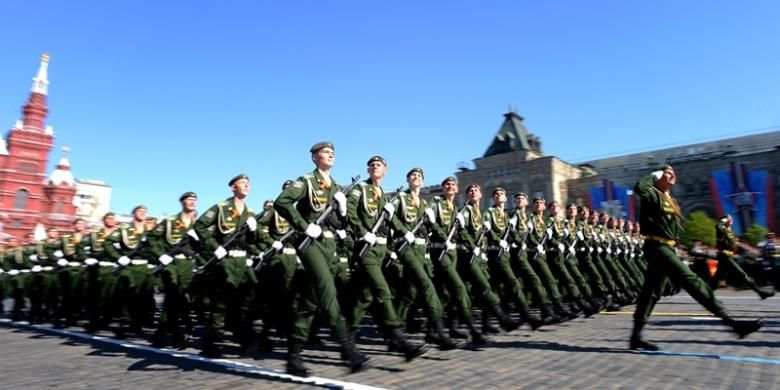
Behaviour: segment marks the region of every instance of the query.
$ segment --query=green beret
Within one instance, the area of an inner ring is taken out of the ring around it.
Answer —
[[[138,205],[132,209],[132,213],[134,214],[137,210],[142,209],[148,210],[148,208],[146,206],[142,205]]]
[[[244,175],[243,173],[236,176],[229,181],[229,186],[231,186],[237,181],[243,179],[249,180],[249,178],[245,173]]]
[[[197,200],[197,196],[195,192],[189,191],[184,193],[180,196],[179,200],[182,201],[187,198],[190,197],[196,198]]]
[[[332,142],[327,141],[323,141],[315,144],[310,148],[310,153],[315,153],[322,149],[327,148],[329,148],[335,151],[335,148]]]
[[[667,164],[665,164],[661,166],[660,170],[663,171],[669,170],[674,171],[674,170],[671,165]]]
[[[372,157],[367,161],[367,165],[369,165],[374,162],[376,161],[380,162],[384,165],[387,166],[387,164],[386,160],[382,157],[377,155]]]
[[[545,203],[546,203],[546,200],[544,198],[540,197],[535,197],[537,198],[534,198],[532,202],[542,201],[540,202]]]
[[[453,182],[457,184],[458,182],[458,181],[454,176],[450,176],[446,178],[441,182],[442,187],[443,186],[448,182]]]
[[[528,198],[527,194],[523,192],[518,192],[514,194],[514,198],[523,197]]]
[[[287,188],[289,186],[293,184],[293,181],[291,180],[287,180],[283,183],[282,190],[283,190]]]
[[[407,173],[406,177],[408,178],[411,174],[416,172],[419,173],[424,179],[424,174],[422,168],[416,167],[414,168],[413,168]]]
[[[473,183],[469,185],[468,185],[466,189],[466,193],[467,192],[471,189],[474,188],[480,189],[480,188],[479,184]]]
[[[561,203],[556,200],[552,200],[549,204],[550,206],[555,205],[561,205],[559,204]]]
[[[495,187],[492,193],[492,196],[495,196],[497,192],[501,191],[505,193],[506,195],[506,190],[503,188],[499,186],[500,187]]]

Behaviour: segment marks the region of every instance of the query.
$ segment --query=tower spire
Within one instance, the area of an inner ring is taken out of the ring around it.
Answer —
[[[23,126],[25,130],[41,131],[45,130],[45,120],[48,113],[47,100],[49,80],[48,79],[48,69],[49,55],[45,52],[41,57],[41,63],[37,75],[33,79],[33,83],[28,101],[23,108]]]
[[[41,61],[37,75],[33,79],[33,84],[30,92],[39,93],[43,95],[48,95],[48,63],[50,57],[48,53],[44,53],[41,57]]]

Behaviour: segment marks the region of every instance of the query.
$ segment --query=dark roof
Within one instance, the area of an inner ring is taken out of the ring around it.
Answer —
[[[523,123],[524,118],[515,112],[511,111],[503,115],[505,119],[489,147],[483,157],[487,157],[517,151],[534,151],[541,154],[541,144],[538,137],[531,134]]]

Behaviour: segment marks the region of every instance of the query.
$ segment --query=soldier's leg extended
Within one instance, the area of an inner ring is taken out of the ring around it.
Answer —
[[[732,256],[727,254],[720,250],[717,257],[718,263],[718,271],[713,279],[717,282],[722,274],[728,274],[738,283],[747,286],[753,290],[763,299],[773,296],[775,293],[774,288],[770,287],[762,287],[757,284],[755,280],[746,273],[736,262]]]
[[[457,321],[458,319],[469,328],[473,345],[482,345],[489,342],[476,327],[473,321],[472,314],[472,305],[467,288],[458,271],[457,262],[457,252],[452,250],[442,254],[443,250],[442,248],[432,249],[430,255],[433,260],[434,272],[435,278],[443,295],[448,296],[452,315],[450,330],[450,337],[467,338],[468,336],[460,333],[457,328]]]
[[[471,284],[474,296],[478,299],[485,305],[485,309],[497,317],[502,328],[508,332],[518,328],[520,324],[512,319],[509,315],[504,312],[500,305],[500,299],[493,291],[488,279],[488,275],[482,265],[483,261],[478,257],[471,263],[471,252],[460,250],[458,252],[458,269],[459,273],[464,280]]]
[[[488,265],[494,278],[504,284],[507,299],[514,301],[516,309],[520,315],[521,320],[528,323],[534,330],[543,325],[543,321],[538,317],[530,313],[529,308],[530,305],[527,299],[520,279],[515,275],[510,264],[510,253],[505,250],[499,258],[497,251],[488,251],[489,258]]]

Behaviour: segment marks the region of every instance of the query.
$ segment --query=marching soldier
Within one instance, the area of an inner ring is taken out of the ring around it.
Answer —
[[[332,218],[322,225],[315,223],[331,202],[337,202],[341,218],[345,217],[347,212],[347,200],[340,187],[330,175],[335,159],[334,145],[329,142],[321,142],[312,146],[310,150],[312,160],[316,167],[314,171],[299,178],[282,192],[274,203],[274,210],[297,230],[313,241],[307,248],[301,248],[296,245],[303,268],[303,284],[304,288],[299,309],[295,314],[288,349],[287,373],[300,376],[308,376],[309,372],[303,364],[301,356],[303,345],[308,339],[314,316],[322,310],[324,317],[324,322],[331,327],[332,336],[340,343],[343,358],[348,364],[351,372],[361,371],[368,366],[369,359],[355,348],[354,337],[347,332],[346,322],[342,315],[330,266],[336,253],[336,244],[334,231],[340,227],[338,218]]]
[[[588,283],[596,298],[601,301],[601,305],[609,311],[612,311],[620,309],[611,300],[611,291],[605,281],[605,277],[602,276],[603,272],[598,265],[598,254],[595,248],[595,233],[593,224],[590,223],[591,219],[590,208],[586,206],[582,206],[578,210],[577,232],[582,235],[577,244],[577,259],[579,267],[583,269]]]
[[[203,344],[202,355],[213,358],[222,356],[222,350],[217,344],[220,339],[220,331],[224,328],[232,331],[234,338],[238,340],[241,348],[240,355],[249,355],[257,349],[257,340],[249,314],[254,286],[257,282],[250,256],[257,253],[256,238],[257,223],[253,212],[245,202],[250,190],[250,181],[248,175],[240,174],[231,179],[228,184],[233,192],[233,196],[209,208],[195,223],[193,227],[195,239],[198,243],[202,257],[213,259],[212,265],[204,265],[204,285],[209,314],[206,325],[208,329]],[[228,241],[233,238],[228,247]]]
[[[59,269],[57,274],[59,282],[60,303],[57,326],[69,326],[74,323],[80,311],[83,287],[82,268],[87,257],[83,243],[88,233],[85,219],[77,218],[72,223],[73,231],[62,236],[57,245],[54,255],[58,257],[57,262]]]
[[[12,309],[12,321],[21,321],[24,317],[23,310],[26,304],[25,299],[25,288],[30,270],[34,266],[26,254],[24,248],[17,238],[12,237],[8,239],[8,248],[6,252],[5,259],[7,273],[10,277],[8,281],[8,290],[14,301]]]
[[[737,247],[737,239],[731,229],[732,221],[732,216],[727,214],[719,220],[716,229],[717,258],[718,262],[717,272],[712,279],[711,288],[715,289],[725,274],[731,274],[738,282],[748,286],[759,295],[762,300],[775,295],[775,290],[770,286],[763,287],[758,285],[736,262],[733,257],[735,248]]]
[[[375,320],[390,341],[391,347],[395,347],[404,353],[407,362],[425,353],[428,348],[426,344],[412,344],[401,327],[402,320],[397,314],[390,289],[382,271],[383,260],[389,255],[387,247],[387,239],[389,228],[386,221],[376,228],[381,214],[386,212],[389,218],[393,217],[395,210],[393,204],[387,202],[381,184],[387,169],[387,162],[381,156],[373,156],[367,162],[369,178],[354,188],[348,198],[347,219],[357,243],[353,257],[355,265],[351,280],[352,306],[347,313],[348,324],[353,332],[359,328],[365,309],[372,303],[377,305],[376,312],[379,316]],[[363,246],[369,247],[362,256],[359,252]]]
[[[111,320],[114,303],[114,288],[116,284],[116,276],[113,271],[117,266],[109,252],[105,250],[105,244],[109,237],[117,231],[118,227],[114,213],[108,212],[103,217],[103,227],[97,231],[91,232],[85,240],[84,248],[89,257],[83,262],[87,265],[85,285],[85,299],[88,321],[87,332],[94,332],[107,325]]]
[[[633,190],[640,198],[640,220],[645,230],[644,252],[649,264],[644,285],[639,296],[634,316],[634,327],[628,348],[635,350],[658,350],[657,346],[642,339],[641,332],[655,305],[670,280],[678,284],[704,307],[723,320],[741,338],[760,329],[764,323],[759,320],[734,320],[726,311],[723,305],[715,297],[712,289],[692,272],[674,252],[681,229],[682,215],[677,202],[671,194],[671,189],[676,183],[676,174],[670,165],[664,165],[662,169],[640,179]]]
[[[181,212],[173,216],[166,218],[160,223],[148,234],[149,250],[153,257],[158,259],[159,267],[164,267],[160,272],[164,293],[163,307],[158,326],[153,338],[153,345],[158,347],[165,346],[164,338],[167,333],[171,333],[173,346],[179,349],[184,348],[191,332],[192,326],[190,319],[190,304],[188,295],[192,281],[195,258],[195,254],[189,242],[191,235],[187,235],[196,219],[197,195],[190,191],[180,195]]]

